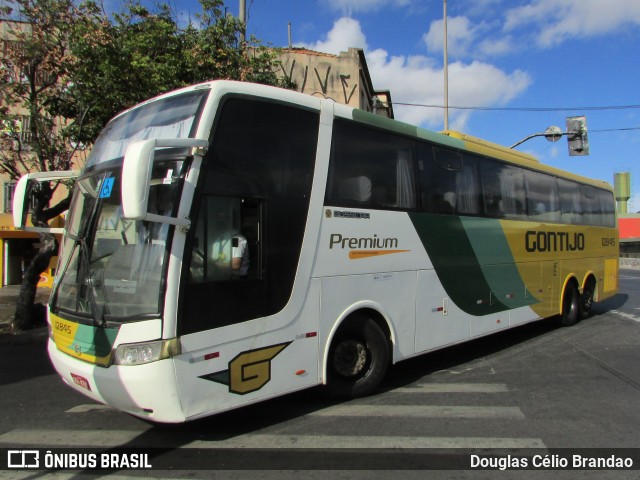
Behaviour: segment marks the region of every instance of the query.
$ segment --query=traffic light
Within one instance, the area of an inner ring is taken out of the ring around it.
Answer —
[[[569,154],[571,156],[584,156],[589,154],[589,146],[587,132],[586,117],[584,116],[566,117],[566,124],[568,144]]]

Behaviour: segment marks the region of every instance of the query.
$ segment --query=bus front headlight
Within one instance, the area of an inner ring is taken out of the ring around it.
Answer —
[[[153,341],[149,342],[119,345],[116,350],[114,360],[114,364],[121,365],[141,365],[164,359],[169,358],[180,353],[179,342],[175,337],[174,339]]]

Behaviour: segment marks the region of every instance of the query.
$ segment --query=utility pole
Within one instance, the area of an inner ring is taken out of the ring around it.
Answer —
[[[242,23],[241,42],[243,43],[245,42],[246,32],[246,0],[240,0],[239,7],[239,19]]]
[[[449,129],[449,109],[448,102],[449,104],[448,95],[448,61],[447,18],[447,0],[443,0],[443,15],[444,21],[443,25],[444,35],[444,129],[447,130]]]

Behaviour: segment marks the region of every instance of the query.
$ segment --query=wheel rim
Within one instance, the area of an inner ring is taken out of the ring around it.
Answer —
[[[583,305],[585,310],[589,310],[592,306],[593,302],[593,288],[590,284],[589,286],[585,287],[583,294]]]
[[[366,370],[369,358],[369,354],[366,345],[362,342],[358,340],[346,340],[341,342],[336,346],[333,357],[333,367],[336,373],[344,377],[356,377],[362,375]]]
[[[565,296],[563,312],[565,316],[568,321],[573,322],[577,319],[577,315],[578,303],[577,292],[572,287]]]
[[[590,291],[589,294],[585,296],[583,304],[585,309],[588,310],[590,309],[593,303],[593,298],[590,294]]]

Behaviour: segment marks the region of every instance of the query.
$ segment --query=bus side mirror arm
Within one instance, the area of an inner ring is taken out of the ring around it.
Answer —
[[[208,140],[187,139],[150,139],[131,142],[127,149],[124,158],[122,182],[122,199],[123,217],[132,220],[145,220],[171,224],[188,230],[191,220],[155,215],[147,212],[150,185],[156,148],[175,147],[173,148],[188,147],[194,149],[196,154],[203,155],[205,150],[208,146]]]
[[[63,228],[49,227],[51,228],[33,227],[26,226],[29,209],[30,191],[29,182],[45,182],[76,178],[80,172],[76,170],[70,171],[34,172],[22,176],[16,184],[12,205],[13,222],[16,229],[27,231],[35,232],[59,234],[63,233]]]

